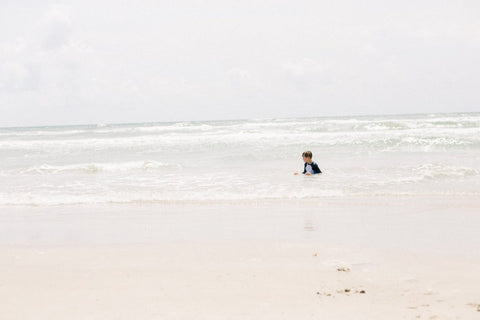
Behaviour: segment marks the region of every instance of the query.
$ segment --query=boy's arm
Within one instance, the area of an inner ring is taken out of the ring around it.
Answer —
[[[313,163],[315,164],[312,164],[312,168],[315,174],[322,173],[320,169],[321,168],[319,168],[317,163]]]

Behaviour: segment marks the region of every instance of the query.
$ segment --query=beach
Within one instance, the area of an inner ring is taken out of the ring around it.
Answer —
[[[480,295],[477,288],[480,281],[480,169],[480,113],[372,116],[121,124],[11,128],[0,128],[0,319],[412,319],[479,319]],[[293,175],[303,169],[302,152],[310,149],[323,174],[313,176]]]
[[[480,241],[477,232],[480,226],[478,198],[445,199],[400,197],[389,199],[374,197],[304,201],[192,204],[74,206],[15,208],[3,208],[1,215],[0,318],[5,319],[249,319],[417,319],[477,319],[479,315]]]
[[[468,320],[480,320],[480,13],[480,1],[202,1],[0,1],[0,320]]]

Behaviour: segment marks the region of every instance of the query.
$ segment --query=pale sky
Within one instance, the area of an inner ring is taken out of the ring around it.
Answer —
[[[433,1],[343,0],[328,1],[276,0],[236,1],[230,0],[208,1],[195,0],[189,1],[54,1],[0,0],[0,127],[71,124],[179,121],[375,114],[460,112],[480,111],[480,1]]]

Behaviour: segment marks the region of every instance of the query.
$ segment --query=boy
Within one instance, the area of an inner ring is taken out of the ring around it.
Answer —
[[[316,163],[312,161],[312,152],[310,151],[304,151],[302,155],[304,163],[304,170],[302,173],[306,175],[309,175],[322,173],[320,169]],[[297,175],[300,173],[296,172],[293,174]]]

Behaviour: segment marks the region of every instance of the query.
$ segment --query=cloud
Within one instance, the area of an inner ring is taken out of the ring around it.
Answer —
[[[11,61],[6,61],[0,65],[0,91],[14,92],[27,91],[38,89],[40,75],[38,69],[33,65],[28,65]]]
[[[233,67],[227,71],[227,73],[231,80],[238,80],[242,81],[251,79],[252,78],[251,74],[249,70],[237,67]]]
[[[68,43],[71,32],[72,26],[72,22],[70,12],[70,10],[67,6],[55,5],[45,14],[42,20],[42,24],[45,31],[45,35],[43,39],[43,44],[44,48],[49,49],[54,49],[59,48],[64,45]]]
[[[323,64],[313,59],[304,57],[300,59],[290,60],[282,64],[281,67],[288,82],[292,82],[299,91],[308,91],[314,88],[318,89],[319,88],[333,83],[333,79],[329,73],[329,67],[325,64]]]
[[[8,41],[0,44],[0,91],[21,94],[22,91],[34,91],[42,88],[42,79],[45,81],[52,80],[52,75],[58,73],[59,69],[65,67],[65,62],[72,57],[71,51],[74,46],[68,47],[71,43],[71,19],[66,6],[53,6],[42,16],[36,21],[30,22],[37,27],[30,33],[21,36],[12,41]],[[68,63],[73,63],[71,59]],[[51,62],[55,59],[54,63]]]
[[[201,119],[296,116],[298,108],[311,115],[387,112],[416,112],[474,110],[480,101],[478,91],[479,81],[480,27],[477,8],[480,2],[467,1],[464,5],[437,2],[404,4],[378,0],[369,3],[341,0],[335,2],[274,0],[261,2],[216,1],[164,2],[141,0],[129,3],[107,0],[98,2],[65,0],[62,5],[51,5],[47,2],[30,2],[27,9],[24,1],[12,1],[0,6],[0,125],[24,125],[40,123],[63,123],[194,120]]]

